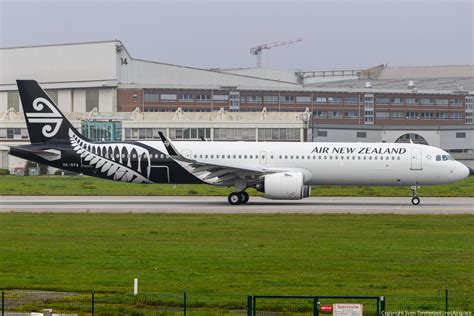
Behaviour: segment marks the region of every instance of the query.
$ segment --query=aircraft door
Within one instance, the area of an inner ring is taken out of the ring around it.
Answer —
[[[260,154],[260,164],[262,165],[266,165],[267,161],[267,152],[265,151],[261,151]]]
[[[411,170],[422,170],[422,158],[421,149],[419,148],[412,148],[411,151]]]
[[[182,154],[185,158],[190,159],[192,158],[192,151],[188,149],[183,149]]]

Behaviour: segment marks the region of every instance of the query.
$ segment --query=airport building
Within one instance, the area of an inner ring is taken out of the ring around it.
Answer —
[[[367,69],[313,70],[288,71],[265,68],[219,69],[201,69],[132,58],[121,41],[112,41],[8,48],[0,49],[0,166],[4,168],[15,163],[8,158],[6,146],[29,141],[15,81],[17,79],[36,79],[60,108],[85,135],[98,140],[142,139],[147,140],[157,139],[159,130],[165,131],[172,140],[198,140],[203,137],[213,141],[233,140],[248,141],[340,141],[381,142],[412,141],[441,147],[474,168],[474,126],[473,121],[474,85],[474,65],[391,67],[380,65]]]

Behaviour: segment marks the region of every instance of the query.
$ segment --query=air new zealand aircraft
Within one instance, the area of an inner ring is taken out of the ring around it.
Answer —
[[[369,185],[410,186],[412,191],[412,204],[419,204],[420,200],[415,190],[418,186],[450,183],[466,178],[469,173],[468,168],[456,161],[447,153],[439,148],[417,144],[363,143],[321,143],[235,142],[173,142],[160,132],[161,141],[130,141],[110,142],[92,141],[79,134],[35,80],[17,80],[31,144],[11,147],[10,154],[25,159],[68,171],[111,180],[146,184],[159,183],[199,183],[234,187],[236,191],[227,196],[230,204],[246,203],[250,199],[246,189],[252,186],[264,193],[264,198],[288,200],[301,199],[310,196],[310,185],[322,184],[329,185]]]

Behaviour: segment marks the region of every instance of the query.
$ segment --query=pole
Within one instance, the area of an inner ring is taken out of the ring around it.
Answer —
[[[381,315],[379,313],[380,301],[380,297],[377,298],[376,314],[377,315]]]
[[[91,311],[92,316],[94,316],[95,310],[95,296],[94,291],[92,291],[92,295],[91,299],[92,297],[91,308],[92,308]]]
[[[254,295],[252,305],[252,309],[253,311],[252,316],[256,316],[256,298]]]
[[[383,296],[381,296],[380,301],[381,311],[380,309],[381,314],[379,315],[384,316],[385,316],[385,297]]]
[[[320,303],[319,298],[314,298],[315,303],[314,308],[314,316],[318,316],[319,314],[319,307]]]
[[[183,295],[184,301],[184,306],[183,310],[184,316],[186,316],[187,310],[187,305],[186,307],[187,303],[187,296],[185,291],[184,293],[184,297]]]
[[[138,294],[138,280],[136,277],[134,280],[134,296],[137,296]]]
[[[449,314],[448,313],[448,290],[446,287],[445,294],[445,315]]]
[[[4,309],[5,311],[4,305],[4,301],[5,301],[4,297],[4,293],[2,290],[2,306],[1,313],[2,311],[1,315],[4,316]]]
[[[252,296],[250,295],[248,295],[247,300],[247,316],[252,316]]]

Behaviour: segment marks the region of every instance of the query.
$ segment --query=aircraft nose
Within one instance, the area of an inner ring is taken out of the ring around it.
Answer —
[[[457,174],[459,178],[459,180],[462,180],[468,177],[470,173],[470,171],[468,167],[463,164],[458,162]]]

